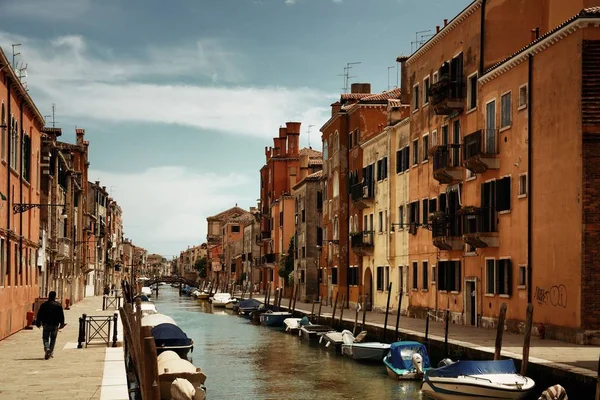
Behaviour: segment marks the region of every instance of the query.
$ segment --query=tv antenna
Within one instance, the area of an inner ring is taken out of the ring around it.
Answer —
[[[415,41],[411,42],[411,52],[414,52],[420,48],[433,34],[428,34],[432,30],[422,30],[424,31],[419,31],[415,32]]]
[[[19,53],[15,53],[15,47],[21,46],[21,44],[19,43],[15,44],[12,44],[12,64],[13,70],[15,67],[15,57],[21,54],[19,51]]]
[[[390,70],[396,68],[396,66],[389,66],[387,67],[388,77],[387,75],[388,83],[388,92],[390,89]]]
[[[309,148],[311,148],[310,143],[310,136],[311,128],[315,126],[315,125],[312,124],[308,126],[307,134],[308,138],[308,144]]]
[[[52,118],[52,126],[54,129],[57,122],[55,120],[55,103],[53,103],[52,106],[52,115],[44,115],[44,118]]]
[[[353,69],[352,65],[357,65],[362,63],[360,62],[350,62],[349,64],[348,62],[344,68],[344,75],[343,73],[344,79],[344,93],[347,93],[348,89],[349,81],[351,78],[355,78],[357,76],[350,76],[350,69]]]

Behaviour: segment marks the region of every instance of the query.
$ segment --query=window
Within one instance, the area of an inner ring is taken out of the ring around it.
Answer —
[[[409,224],[415,226],[420,223],[419,222],[419,203],[420,202],[416,201],[409,204]]]
[[[497,150],[496,119],[496,104],[494,99],[486,104],[485,137],[485,154],[496,154]]]
[[[338,197],[339,195],[339,175],[337,171],[335,171],[333,177],[333,198]]]
[[[435,213],[437,210],[437,198],[434,197],[434,198],[429,199],[429,213]]]
[[[239,233],[240,231],[240,226],[238,225],[232,225],[231,228],[231,232],[234,233]]]
[[[17,161],[18,153],[19,141],[18,136],[18,121],[11,115],[10,132],[10,137],[11,143],[10,156],[9,165],[15,170],[17,170],[17,165],[18,165]]]
[[[511,123],[511,105],[512,101],[511,92],[507,92],[501,96],[501,123],[500,128],[510,127]]]
[[[336,215],[333,220],[333,240],[338,240],[339,227],[338,224],[338,218]]]
[[[423,199],[422,202],[422,221],[424,224],[428,221],[429,205],[429,200],[427,199]]]
[[[306,247],[304,246],[302,246],[301,254],[301,258],[306,258]]]
[[[419,106],[419,86],[418,84],[413,87],[413,109],[414,111],[418,110]]]
[[[430,81],[430,77],[428,76],[424,79],[423,84],[423,104],[425,105],[429,103],[429,97]]]
[[[528,99],[528,86],[529,85],[525,84],[519,87],[519,97],[518,110],[521,110],[527,107]]]
[[[351,266],[349,269],[348,284],[352,286],[356,286],[359,285],[359,270],[358,266]]]
[[[519,271],[518,284],[519,288],[526,288],[527,284],[527,270],[525,265],[519,265]]]
[[[380,181],[386,179],[388,175],[387,164],[387,157],[383,157],[383,158],[377,161],[377,180]]]
[[[460,119],[454,120],[452,125],[453,129],[452,136],[453,134],[453,140],[452,142],[454,146],[452,146],[452,166],[459,167],[461,162],[461,157],[460,153],[461,145],[461,140]]]
[[[432,284],[436,284],[436,275],[437,277],[436,270],[436,266],[434,263],[432,266],[432,271],[431,280]]]
[[[418,290],[418,262],[414,261],[413,263],[412,261],[412,275],[413,279],[412,280],[412,288],[416,290],[417,288]]]
[[[509,211],[511,208],[511,180],[510,176],[508,176],[496,181],[496,211]]]
[[[409,147],[405,147],[396,151],[396,173],[404,172],[404,171],[408,170],[410,165],[409,156]]]
[[[323,160],[326,161],[327,161],[329,157],[328,156],[328,140],[324,140],[323,143]]]
[[[337,267],[335,267],[331,269],[332,283],[332,285],[337,285],[338,283],[338,271]]]
[[[428,289],[428,261],[423,261],[422,264],[422,289]]]
[[[495,294],[495,260],[493,259],[490,259],[486,260],[486,294]]]
[[[520,174],[519,177],[519,193],[518,198],[523,198],[527,196],[527,174]]]
[[[305,270],[300,270],[300,283],[304,283],[306,282],[305,277]]]
[[[415,139],[413,142],[413,165],[417,165],[419,161],[419,148],[418,139]]]
[[[438,142],[437,137],[437,130],[433,130],[431,134],[431,139],[430,146],[437,146]]]
[[[455,291],[460,292],[461,288],[461,261],[441,261],[438,263],[437,274],[437,282],[438,290],[445,291]]]
[[[379,211],[379,230],[378,230],[380,233],[383,232],[383,212],[381,211]]]
[[[401,230],[403,228],[404,220],[404,206],[399,206],[398,223],[400,224],[399,226]]]
[[[501,259],[497,261],[496,266],[497,293],[500,295],[505,295],[510,296],[512,293],[512,276],[511,259]]]
[[[467,82],[467,110],[474,110],[477,106],[477,95],[478,73],[476,72],[468,77]]]
[[[443,125],[441,131],[441,145],[445,145],[444,146],[449,144],[449,126],[447,125]]]
[[[348,148],[352,148],[353,146],[353,137],[354,133],[353,131],[348,134]]]
[[[377,274],[377,291],[383,291],[384,289],[384,273],[383,266],[378,266],[376,270]]]
[[[428,135],[424,135],[423,138],[423,161],[427,161],[428,160],[429,142],[429,137]]]
[[[437,71],[433,73],[432,82],[434,84],[438,82],[439,78],[438,72]]]

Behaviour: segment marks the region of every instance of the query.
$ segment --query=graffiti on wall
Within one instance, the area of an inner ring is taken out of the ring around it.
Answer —
[[[540,305],[550,305],[556,307],[567,308],[567,289],[565,285],[561,284],[559,285],[555,285],[548,289],[543,288],[535,286],[536,288],[534,296],[539,306]]]

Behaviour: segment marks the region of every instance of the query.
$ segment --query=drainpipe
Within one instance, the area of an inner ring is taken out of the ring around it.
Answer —
[[[12,144],[11,137],[12,139],[11,114],[11,82],[7,72],[5,80],[7,91],[7,95],[8,101],[6,119],[7,117],[6,126],[8,146],[7,144],[7,178],[7,196],[9,204],[14,205],[11,192],[11,175],[10,171]],[[6,211],[7,213],[7,236],[6,240],[7,252],[7,270],[11,271],[11,258],[10,227],[12,207],[7,207]],[[12,277],[12,273],[8,278],[9,279]],[[8,281],[5,285],[9,285]]]
[[[484,68],[485,44],[485,18],[486,4],[486,0],[482,0],[481,3],[480,29],[480,55],[479,74],[480,78],[483,74]]]
[[[22,205],[23,201],[23,185],[22,181],[23,175],[23,136],[24,131],[23,126],[23,100],[21,99],[19,110],[19,118],[21,122],[21,130],[20,134],[17,129],[17,135],[19,135],[19,145],[20,151],[15,153],[19,162],[19,201]],[[23,274],[23,212],[19,212],[19,217],[19,274]],[[24,284],[27,285],[26,278]],[[29,210],[33,212],[35,210]]]
[[[528,60],[528,79],[527,102],[527,112],[528,116],[527,125],[528,154],[527,171],[528,176],[527,183],[527,207],[528,211],[527,246],[527,297],[528,303],[532,303],[532,219],[532,151],[532,94],[533,72],[533,56],[529,53]],[[537,40],[539,37],[539,28],[535,28],[535,36]]]
[[[344,307],[349,308],[350,290],[349,278],[350,266],[350,238],[348,234],[344,236],[347,237],[346,248],[346,299],[345,304],[342,304],[342,310]],[[347,141],[345,154],[346,160],[346,173],[348,176],[349,170],[350,150],[348,147],[348,143]],[[346,219],[344,220],[346,229],[350,229],[349,225],[350,203],[350,199],[347,195],[348,202]],[[346,131],[350,130],[349,129],[349,114],[345,112],[346,127]],[[348,179],[346,179],[346,185],[348,185]],[[346,141],[348,137],[346,133]],[[349,187],[347,187],[348,192]]]

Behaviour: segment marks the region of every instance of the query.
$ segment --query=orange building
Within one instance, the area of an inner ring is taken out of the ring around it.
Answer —
[[[0,128],[1,167],[0,180],[0,264],[0,340],[26,326],[26,312],[32,309],[32,305],[39,294],[39,275],[36,265],[36,259],[40,236],[40,210],[38,206],[30,206],[40,203],[40,164],[41,130],[44,125],[44,119],[12,68],[4,53],[0,48],[0,97],[1,105]]]
[[[599,123],[597,83],[600,29],[596,27],[600,12],[599,7],[578,11],[592,1],[561,2],[557,1],[476,0],[409,57],[402,57],[402,86],[406,88],[406,101],[411,103],[409,161],[409,197],[408,214],[410,227],[409,254],[410,314],[423,316],[426,311],[450,309],[454,322],[487,327],[496,325],[501,303],[507,303],[507,326],[509,330],[522,331],[527,303],[534,304],[534,323],[546,336],[581,342],[587,342],[586,331],[600,329],[600,313],[597,280],[600,275],[596,252],[589,244],[597,242],[597,202],[593,194],[600,183],[596,177]],[[510,36],[505,33],[508,19],[512,23]]]

